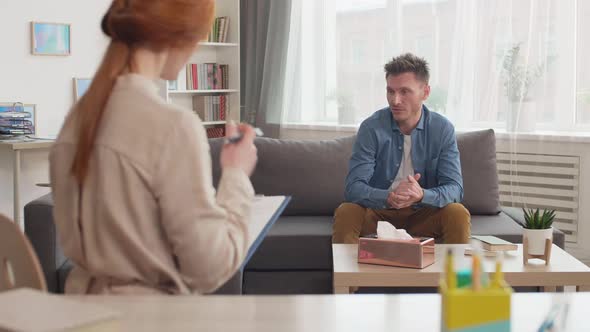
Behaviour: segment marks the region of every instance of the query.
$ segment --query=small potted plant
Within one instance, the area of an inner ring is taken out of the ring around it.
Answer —
[[[542,212],[537,208],[536,210],[530,209],[527,210],[523,208],[525,220],[523,234],[523,238],[527,238],[528,248],[528,255],[543,255],[545,251],[546,238],[552,240],[553,231],[552,224],[555,217],[555,210],[543,210]]]

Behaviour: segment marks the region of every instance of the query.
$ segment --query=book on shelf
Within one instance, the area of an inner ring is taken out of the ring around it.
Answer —
[[[193,111],[199,116],[201,120],[206,122],[213,121],[225,121],[228,112],[227,108],[229,96],[225,95],[195,95],[192,100],[193,106]]]
[[[229,17],[225,16],[220,17],[216,17],[215,19],[207,40],[209,42],[222,43],[226,43],[229,27]]]
[[[517,250],[518,246],[512,243],[493,236],[476,235],[472,235],[471,238],[475,239],[481,242],[483,249],[489,251],[506,251]]]
[[[186,90],[211,90],[228,89],[228,74],[229,68],[227,64],[207,63],[203,63],[199,64],[187,64],[186,71]]]
[[[121,331],[120,314],[101,306],[66,298],[62,295],[54,295],[27,288],[19,288],[0,293],[0,331]]]
[[[222,127],[214,127],[206,128],[207,136],[209,138],[217,138],[224,137],[225,135],[225,126],[220,126]]]

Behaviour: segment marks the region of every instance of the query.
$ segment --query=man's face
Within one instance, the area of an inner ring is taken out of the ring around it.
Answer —
[[[426,83],[417,79],[413,71],[396,75],[390,75],[386,78],[387,86],[387,99],[394,118],[399,124],[411,120],[419,120],[423,101],[426,100],[430,92],[430,86]]]

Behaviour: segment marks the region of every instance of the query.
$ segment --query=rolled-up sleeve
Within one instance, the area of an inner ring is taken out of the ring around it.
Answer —
[[[463,184],[461,171],[460,158],[455,132],[452,124],[448,123],[443,130],[441,139],[442,143],[442,147],[438,162],[437,175],[438,182],[437,186],[429,189],[424,189],[424,195],[421,203],[437,207],[443,207],[451,203],[457,202],[461,202],[463,198]]]
[[[349,172],[346,179],[345,186],[345,199],[350,202],[358,204],[368,208],[381,209],[387,207],[388,190],[375,188],[370,186],[369,182],[374,173],[376,161],[376,157],[378,145],[374,132],[363,123],[359,128],[349,164]]]

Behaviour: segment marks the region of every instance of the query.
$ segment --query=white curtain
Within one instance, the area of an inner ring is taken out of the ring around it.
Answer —
[[[294,0],[287,62],[289,70],[286,81],[288,98],[284,101],[283,123],[357,124],[373,112],[386,105],[383,66],[392,57],[409,51],[427,59],[430,64],[432,95],[426,103],[431,109],[447,115],[459,129],[488,127],[521,131],[558,131],[583,130],[590,120],[590,115],[576,113],[576,103],[590,103],[587,89],[577,92],[576,75],[576,62],[581,46],[576,40],[577,28],[577,1],[537,0]],[[512,67],[508,61],[512,54],[515,59]]]

